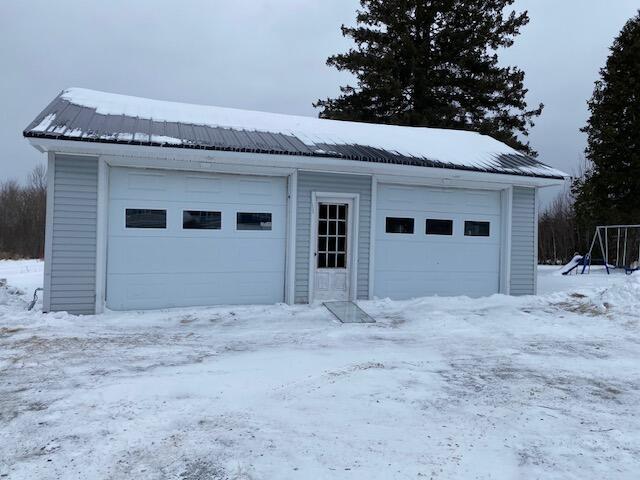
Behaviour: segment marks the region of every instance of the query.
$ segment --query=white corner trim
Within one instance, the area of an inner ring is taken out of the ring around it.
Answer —
[[[315,282],[315,252],[317,243],[315,234],[318,221],[317,205],[320,200],[325,199],[342,199],[351,201],[353,206],[353,213],[349,223],[351,228],[348,229],[347,243],[349,255],[349,266],[350,270],[349,281],[349,300],[355,302],[357,298],[358,238],[360,221],[359,216],[359,207],[360,195],[355,193],[321,192],[311,191],[311,210],[309,240],[309,253],[308,304],[313,303],[314,286]]]
[[[106,268],[107,246],[108,214],[108,195],[109,167],[104,159],[101,156],[98,160],[97,210],[96,243],[96,277],[95,314],[103,313],[105,307],[106,295]]]
[[[315,251],[317,247],[314,243],[315,237],[316,226],[318,222],[317,218],[318,214],[317,209],[317,201],[318,201],[316,192],[311,191],[311,208],[310,217],[309,238],[308,279],[308,290],[307,301],[309,304],[313,303],[313,297],[315,282]]]
[[[370,239],[368,275],[368,299],[372,300],[374,296],[375,261],[376,231],[377,205],[378,177],[372,175],[371,182],[371,199],[370,222]]]
[[[501,247],[500,290],[501,294],[509,295],[511,282],[511,260],[512,238],[512,219],[513,197],[513,188],[510,187],[502,191],[502,196],[501,200],[502,206],[502,219],[503,223]]]
[[[55,181],[55,154],[49,151],[48,158],[46,179],[47,181],[46,204],[45,225],[44,273],[43,284],[44,291],[43,294],[43,312],[49,312],[51,305],[51,276],[52,262],[53,240],[54,197]]]
[[[291,305],[295,303],[295,282],[296,260],[296,245],[297,223],[297,192],[298,172],[296,170],[288,176],[287,189],[288,187],[287,204],[287,238],[285,260],[286,258],[285,299],[285,303]]]
[[[539,197],[538,188],[535,188],[534,191],[534,277],[533,294],[537,296],[537,290],[538,264],[539,260],[538,255],[538,241],[539,203],[538,205]]]

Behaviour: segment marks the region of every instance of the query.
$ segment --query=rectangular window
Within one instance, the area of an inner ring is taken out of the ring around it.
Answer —
[[[464,226],[464,236],[490,236],[490,222],[478,221],[465,221]]]
[[[183,229],[212,229],[217,230],[221,229],[221,212],[217,211],[205,211],[183,210]]]
[[[408,218],[386,217],[386,233],[413,234],[414,232],[414,218]]]
[[[425,232],[428,235],[452,235],[453,225],[453,221],[445,219],[426,219],[426,223]]]
[[[149,228],[162,229],[166,228],[166,210],[160,209],[126,209],[126,228]]]
[[[272,230],[272,213],[261,213],[241,212],[237,212],[237,230]]]
[[[347,234],[348,204],[341,204],[319,203],[318,221],[317,268],[336,268],[341,269],[346,268],[347,250]]]

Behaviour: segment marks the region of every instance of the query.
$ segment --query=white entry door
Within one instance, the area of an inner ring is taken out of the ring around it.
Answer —
[[[351,246],[351,237],[353,210],[353,204],[352,200],[324,198],[317,200],[316,206],[314,271],[314,284],[313,301],[341,300],[345,301],[350,299]]]

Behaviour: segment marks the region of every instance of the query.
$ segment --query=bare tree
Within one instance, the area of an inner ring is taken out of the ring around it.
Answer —
[[[10,180],[0,183],[0,258],[42,258],[44,254],[44,241],[46,202],[46,171],[43,165],[39,165],[29,174],[27,185],[20,185],[16,180]]]
[[[575,253],[586,253],[593,231],[590,226],[585,226],[576,215],[574,189],[575,185],[585,178],[591,167],[587,160],[582,155],[578,162],[578,166],[573,175],[570,185],[566,185],[549,206],[542,211],[538,220],[538,254],[540,263],[547,263],[558,264],[565,263],[572,258]]]

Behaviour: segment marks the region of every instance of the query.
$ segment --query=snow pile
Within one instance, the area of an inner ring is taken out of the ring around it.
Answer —
[[[613,308],[622,313],[627,313],[636,315],[640,315],[640,275],[634,274],[629,275],[625,275],[621,281],[614,286],[610,286],[592,299],[594,303],[603,305],[604,307]],[[621,277],[624,274],[614,274]]]

